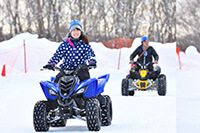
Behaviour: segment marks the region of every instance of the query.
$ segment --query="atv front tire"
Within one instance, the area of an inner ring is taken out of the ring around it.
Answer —
[[[90,132],[91,131],[99,131],[101,127],[101,116],[100,105],[99,101],[95,98],[89,98],[86,102],[86,114],[87,126]]]
[[[129,92],[128,91],[128,79],[126,78],[122,80],[122,89],[121,87],[122,91],[122,96],[128,96]]]
[[[51,125],[47,122],[48,106],[47,101],[39,101],[35,104],[33,114],[33,119],[34,127],[35,131],[48,131],[50,126]]]
[[[61,119],[59,120],[58,120],[54,122],[51,123],[51,127],[65,127],[66,125],[67,120],[65,119]]]
[[[164,74],[160,74],[158,78],[158,95],[161,96],[165,96],[166,94],[166,85],[167,87],[166,80],[166,76]]]
[[[111,125],[112,117],[112,103],[111,98],[107,95],[103,95],[103,96],[105,100],[105,104],[102,104],[101,107],[101,118],[102,126],[107,126]]]
[[[134,90],[130,91],[129,90],[129,95],[132,96],[134,96],[135,92]]]

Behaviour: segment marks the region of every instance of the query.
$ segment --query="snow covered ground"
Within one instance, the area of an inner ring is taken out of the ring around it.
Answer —
[[[131,132],[135,131],[138,133],[142,133],[151,131],[157,133],[159,133],[161,129],[167,133],[171,133],[175,132],[176,128],[176,103],[175,90],[172,89],[168,91],[168,95],[165,97],[159,97],[156,92],[136,92],[135,97],[121,97],[121,80],[124,76],[121,71],[115,70],[93,70],[92,74],[97,75],[101,75],[104,71],[105,73],[109,72],[111,74],[111,78],[106,86],[104,94],[108,94],[111,96],[113,104],[113,121],[111,126],[107,127],[102,127],[101,132],[115,132],[119,133],[126,132]],[[40,100],[44,100],[45,98],[41,89],[38,82],[45,79],[49,79],[50,76],[55,74],[54,73],[46,71],[39,73],[24,74],[18,75],[10,75],[5,78],[1,78],[1,84],[0,95],[2,103],[0,109],[1,110],[0,117],[1,118],[0,125],[0,132],[34,132],[32,116],[33,116],[33,107],[36,101]],[[86,123],[79,120],[69,120],[66,127],[62,128],[50,128],[50,132],[88,132],[87,128]],[[176,83],[172,81],[173,83],[171,86]]]
[[[177,77],[176,81],[177,85],[176,89],[177,91],[177,103],[176,101],[177,109],[177,132],[180,133],[199,133],[200,129],[200,88],[198,82],[199,84],[200,66],[200,55],[197,51],[197,49],[193,46],[189,46],[185,52],[186,53],[180,52],[180,56],[182,65],[182,70],[177,71]]]
[[[135,97],[121,97],[121,81],[126,75],[130,67],[128,63],[130,54],[141,43],[139,38],[134,41],[131,49],[123,48],[122,51],[120,69],[117,69],[118,65],[119,50],[113,50],[105,48],[101,43],[91,43],[92,47],[96,54],[98,63],[97,69],[90,71],[92,77],[97,77],[106,73],[110,73],[110,78],[105,88],[104,94],[110,95],[113,103],[113,120],[111,126],[101,128],[100,132],[129,133],[137,132],[138,133],[185,133],[197,133],[200,129],[198,126],[200,123],[199,119],[200,111],[199,104],[200,94],[197,85],[198,76],[200,72],[196,73],[197,69],[191,71],[187,69],[178,70],[178,63],[176,53],[176,43],[168,44],[162,44],[151,42],[150,43],[156,50],[160,56],[159,65],[162,69],[162,73],[166,74],[167,78],[167,95],[163,97],[158,96],[157,92],[153,91],[147,92],[136,92]],[[16,62],[16,71],[14,67],[11,73],[7,73],[7,77],[0,77],[0,98],[1,102],[0,111],[0,132],[4,133],[11,132],[18,132],[22,133],[35,132],[33,126],[33,108],[35,103],[39,100],[44,100],[45,97],[39,85],[40,80],[48,80],[51,76],[55,76],[57,72],[45,71],[38,71],[49,59],[52,56],[59,44],[51,42],[45,39],[37,39],[37,36],[26,33],[19,35],[8,41],[0,43],[0,56],[2,52],[7,51],[12,48],[19,47],[24,38],[27,43],[27,59],[28,73],[24,74],[23,71],[23,54],[19,54],[19,57]],[[68,120],[66,127],[60,128],[50,128],[49,132],[88,132],[86,123],[79,120],[74,119],[72,120]]]
[[[199,80],[200,70],[190,70],[186,71],[178,71],[177,76],[177,132],[180,133],[199,133],[200,129],[200,93]]]

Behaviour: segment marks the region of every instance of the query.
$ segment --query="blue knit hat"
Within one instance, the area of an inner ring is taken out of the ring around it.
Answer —
[[[148,37],[144,36],[141,38],[141,43],[146,40],[149,40]]]
[[[70,34],[72,30],[77,28],[78,29],[82,31],[82,26],[78,20],[72,20],[70,23],[69,30]]]

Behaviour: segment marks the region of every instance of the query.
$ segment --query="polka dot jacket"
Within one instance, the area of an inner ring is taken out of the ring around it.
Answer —
[[[78,67],[78,65],[82,64],[86,64],[91,62],[95,62],[96,63],[95,55],[94,52],[91,47],[89,43],[87,44],[85,44],[83,40],[81,40],[75,45],[68,39],[66,40],[64,40],[60,45],[56,51],[53,56],[48,63],[53,63],[55,65],[59,63],[59,61],[63,59],[63,63],[60,65],[61,69],[69,70],[70,69],[74,69]]]

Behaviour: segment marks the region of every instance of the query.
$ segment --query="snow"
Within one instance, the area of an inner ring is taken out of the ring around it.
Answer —
[[[92,70],[90,71],[91,77],[97,77],[106,73],[110,73],[110,79],[106,85],[104,94],[110,95],[113,103],[113,120],[111,126],[101,128],[100,132],[111,133],[111,132],[118,133],[130,133],[134,132],[139,133],[145,133],[149,132],[154,133],[174,133],[178,132],[183,133],[195,133],[199,131],[200,115],[199,104],[200,106],[200,91],[197,82],[200,71],[196,69],[199,64],[191,65],[189,66],[187,61],[193,57],[199,57],[199,53],[193,48],[189,48],[184,55],[181,52],[181,60],[183,64],[182,70],[178,70],[178,62],[176,54],[176,43],[164,44],[150,42],[150,45],[154,47],[159,55],[159,65],[162,69],[162,73],[167,76],[167,95],[163,97],[159,96],[156,91],[143,92],[137,91],[134,97],[121,97],[121,80],[127,75],[130,65],[128,64],[130,55],[140,44],[140,38],[136,38],[133,43],[132,48],[122,48],[121,53],[120,69],[118,70],[118,66],[119,50],[106,48],[100,43],[91,42],[91,45],[97,57],[97,69]],[[42,80],[49,80],[51,76],[55,76],[58,72],[48,71],[39,71],[42,66],[46,64],[57,48],[60,43],[51,42],[45,39],[38,39],[36,35],[32,35],[28,33],[23,33],[7,41],[0,43],[0,56],[3,51],[7,51],[23,45],[24,38],[27,46],[27,61],[28,73],[24,74],[22,70],[24,69],[23,54],[19,54],[19,56],[14,67],[21,70],[14,71],[7,73],[6,77],[0,77],[0,98],[1,102],[0,111],[0,132],[5,133],[18,132],[23,133],[34,132],[33,121],[33,108],[35,103],[40,100],[46,100],[39,83]],[[88,132],[86,122],[74,119],[69,119],[67,123],[66,127],[58,128],[50,128],[49,132]],[[195,58],[196,62],[200,58]],[[185,64],[188,68],[183,68]]]
[[[184,52],[180,52],[180,56],[182,65],[182,68],[185,70],[189,70],[194,69],[199,70],[200,66],[199,59],[200,61],[200,55],[197,50],[194,46],[189,46],[186,50],[184,54]]]
[[[200,55],[197,50],[194,46],[190,46],[186,49],[185,53],[181,52],[180,51],[180,55],[182,66],[182,70],[178,71],[177,72],[177,122],[177,132],[182,133],[198,133],[200,129],[199,125],[200,121],[200,101],[200,96],[199,81],[200,69],[200,64],[199,59],[200,61]]]
[[[200,97],[199,80],[200,70],[189,70],[185,71],[178,71],[177,76],[177,131],[180,133],[198,133],[200,130],[199,124],[200,122]]]

